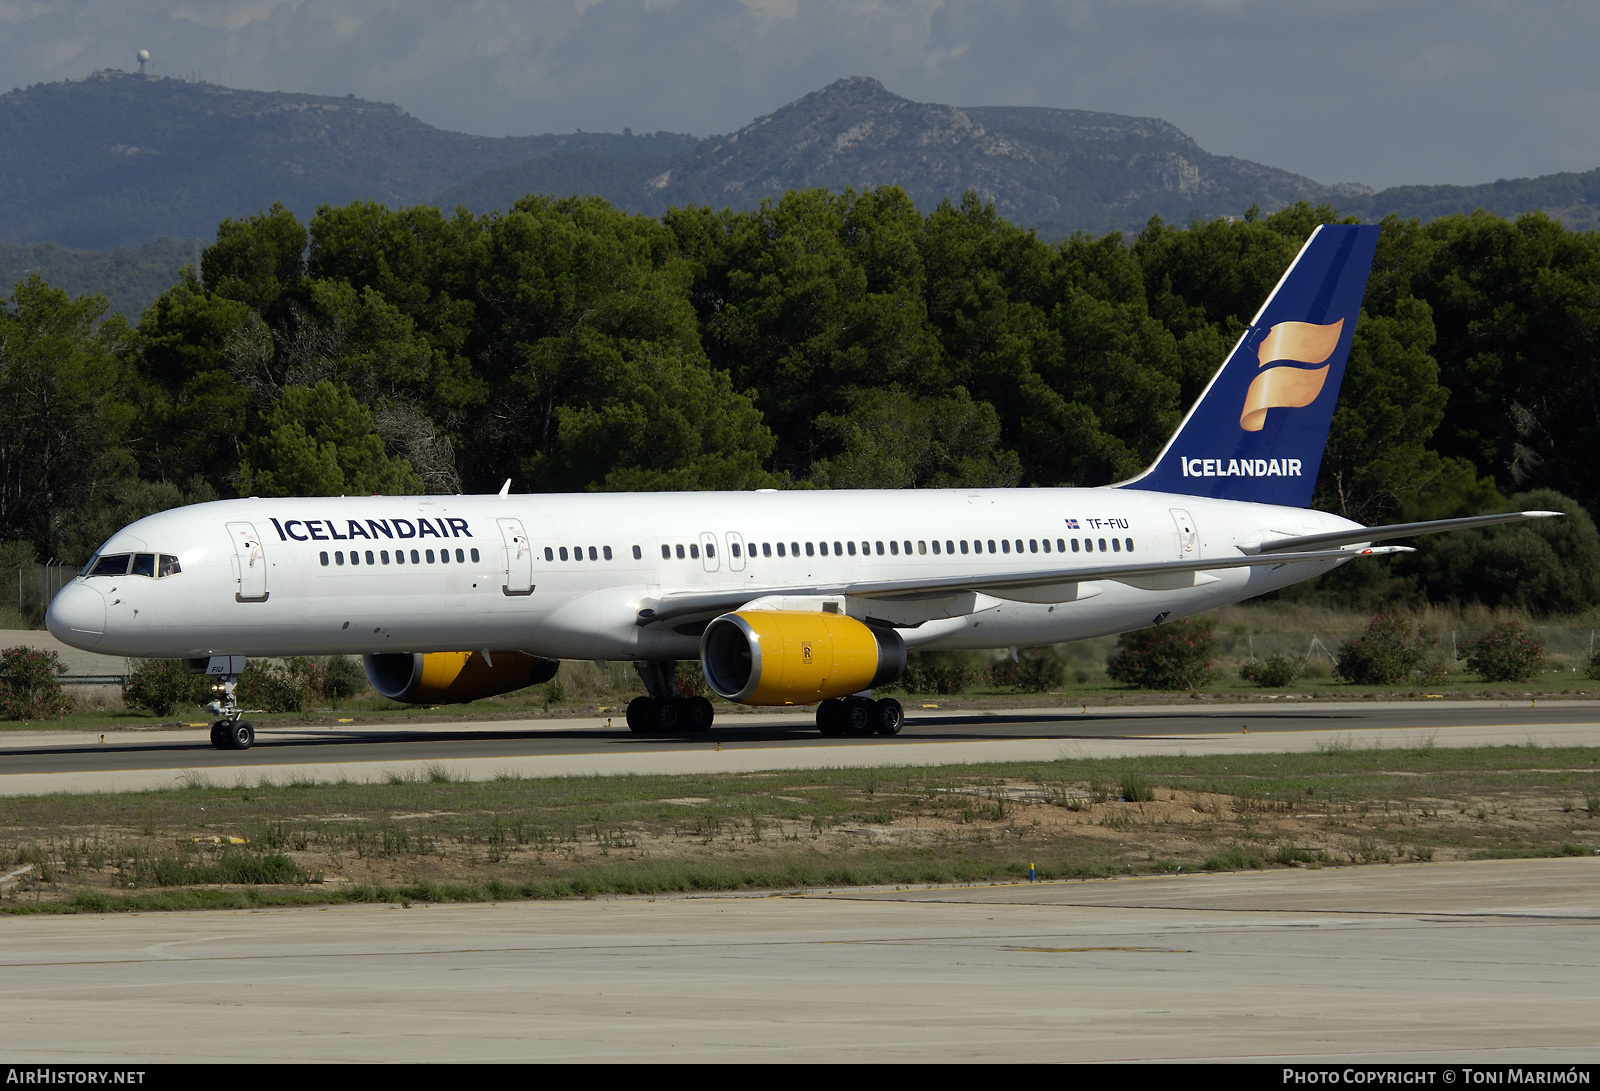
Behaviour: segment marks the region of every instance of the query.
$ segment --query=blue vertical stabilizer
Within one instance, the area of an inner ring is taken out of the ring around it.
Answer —
[[[1379,233],[1377,226],[1323,225],[1314,232],[1155,463],[1141,475],[1117,487],[1301,507],[1310,505]]]

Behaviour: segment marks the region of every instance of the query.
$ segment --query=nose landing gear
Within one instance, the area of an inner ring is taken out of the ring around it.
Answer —
[[[238,680],[238,674],[217,675],[220,696],[207,705],[207,710],[220,718],[210,726],[210,743],[215,749],[241,751],[249,749],[255,740],[253,725],[247,721],[242,720],[235,693]]]

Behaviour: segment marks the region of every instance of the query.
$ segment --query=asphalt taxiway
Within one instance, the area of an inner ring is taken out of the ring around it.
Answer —
[[[969,712],[911,708],[904,731],[894,738],[828,739],[816,734],[809,712],[728,715],[706,735],[669,737],[634,735],[614,717],[433,724],[260,725],[253,749],[230,753],[210,748],[205,728],[107,733],[12,731],[0,734],[0,796],[57,791],[107,791],[165,787],[202,777],[219,784],[259,778],[364,781],[445,771],[454,779],[483,779],[508,773],[523,776],[727,772],[856,765],[919,765],[1158,754],[1288,751],[1344,746],[1600,745],[1600,702],[1307,702],[1300,704],[1187,705]]]
[[[500,904],[9,918],[0,923],[0,1052],[9,1062],[306,1061],[552,1061],[863,1060],[890,1061],[1235,1060],[1271,1062],[1592,1063],[1600,1059],[1600,858],[1339,868],[1006,886]]]

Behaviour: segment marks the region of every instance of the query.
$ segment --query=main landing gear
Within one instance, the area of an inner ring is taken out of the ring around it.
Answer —
[[[904,718],[903,708],[896,699],[876,699],[854,696],[849,698],[824,700],[818,707],[816,716],[819,733],[828,737],[866,736],[874,733],[887,736],[897,735],[903,726]]]
[[[676,695],[676,661],[648,661],[634,664],[650,695],[636,698],[627,707],[626,720],[631,731],[640,734],[695,734],[709,731],[714,718],[714,710],[709,699],[702,697],[683,698]]]

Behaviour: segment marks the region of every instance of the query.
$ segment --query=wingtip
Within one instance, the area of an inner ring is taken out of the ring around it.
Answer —
[[[1535,511],[1525,511],[1518,513],[1526,518],[1537,518],[1560,517],[1565,515],[1565,512],[1557,511],[1533,510]]]

